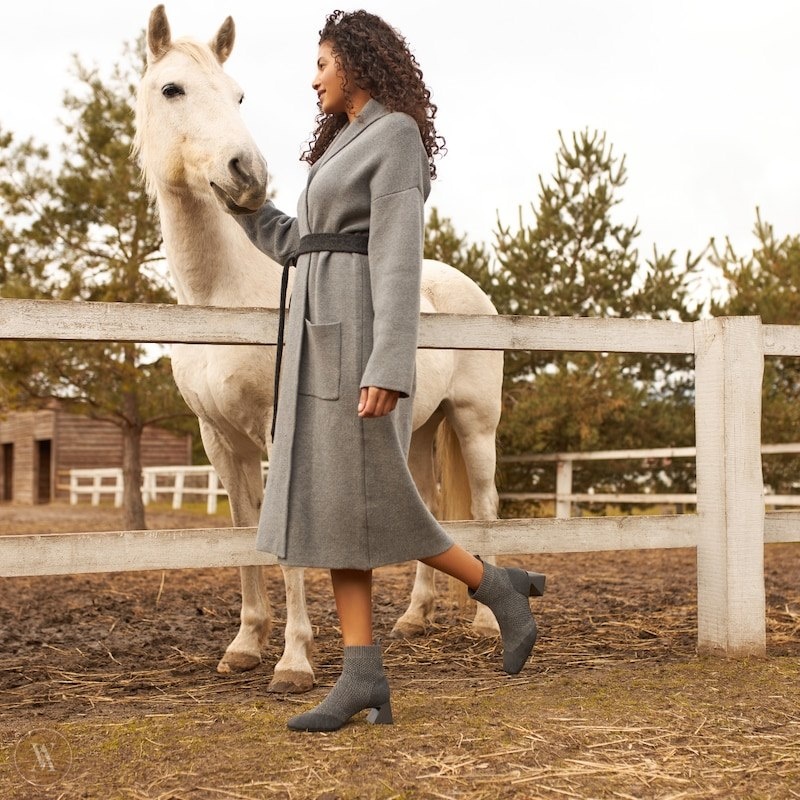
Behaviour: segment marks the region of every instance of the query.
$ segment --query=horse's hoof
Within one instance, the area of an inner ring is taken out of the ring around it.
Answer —
[[[225,675],[235,673],[250,671],[260,665],[261,659],[259,656],[245,653],[229,652],[224,655],[217,666],[217,673]]]
[[[284,671],[279,673],[276,672],[268,688],[268,692],[275,693],[304,693],[310,691],[313,687],[314,683],[313,674],[296,671]]]
[[[415,623],[399,620],[394,626],[388,637],[397,639],[404,638],[413,638],[423,636],[426,632],[426,628],[424,624]]]

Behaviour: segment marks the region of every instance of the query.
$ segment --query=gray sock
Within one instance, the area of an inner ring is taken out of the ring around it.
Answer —
[[[530,654],[537,638],[537,626],[531,611],[526,589],[529,584],[527,573],[523,570],[514,568],[498,568],[484,561],[484,573],[480,586],[474,591],[468,592],[472,598],[488,606],[493,612],[499,624],[503,643],[504,671],[510,674],[516,674],[522,669]]]
[[[354,714],[366,709],[373,709],[367,721],[388,724],[392,722],[389,687],[383,667],[380,644],[359,646],[344,647],[342,674],[326,698],[316,707],[289,720],[287,724],[290,729],[306,731],[333,731],[343,726]]]

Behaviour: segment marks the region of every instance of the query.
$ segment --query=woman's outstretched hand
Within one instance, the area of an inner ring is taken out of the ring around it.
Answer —
[[[399,392],[395,390],[384,389],[378,387],[370,386],[361,389],[358,407],[358,416],[362,418],[375,418],[384,416],[395,409],[399,396]]]

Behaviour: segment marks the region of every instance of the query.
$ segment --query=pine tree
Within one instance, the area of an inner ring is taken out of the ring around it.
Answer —
[[[603,133],[582,131],[567,139],[560,133],[555,172],[549,181],[540,177],[538,202],[533,206],[534,224],[525,225],[521,209],[517,229],[499,222],[495,234],[496,269],[492,297],[501,313],[540,316],[636,317],[683,320],[693,319],[685,276],[698,260],[687,253],[686,266],[677,266],[674,251],[664,255],[655,250],[652,258],[642,263],[636,244],[639,234],[638,223],[620,223],[614,218],[626,180],[625,157],[617,158]],[[587,353],[514,352],[506,354],[506,390],[501,435],[502,449],[507,453],[597,450],[681,445],[693,442],[693,387],[689,357]],[[691,473],[678,463],[666,471],[649,472],[632,463],[626,471],[617,464],[592,463],[585,465],[577,479],[604,492],[640,490],[641,482],[663,483],[679,491],[692,482]],[[518,471],[506,470],[507,488],[522,479]]]

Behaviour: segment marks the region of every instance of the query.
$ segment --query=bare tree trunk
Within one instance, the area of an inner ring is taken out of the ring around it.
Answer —
[[[145,512],[141,489],[142,481],[141,442],[144,427],[140,417],[137,398],[135,392],[127,392],[123,400],[125,411],[124,415],[126,422],[122,427],[123,439],[123,495],[124,525],[127,530],[146,530]]]

